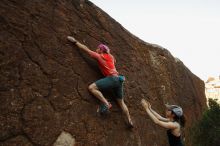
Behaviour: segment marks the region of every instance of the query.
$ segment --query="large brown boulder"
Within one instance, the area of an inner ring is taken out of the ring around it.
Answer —
[[[61,133],[65,131],[71,134],[75,140],[77,146],[151,146],[155,145],[160,146],[168,145],[165,130],[154,124],[145,113],[140,105],[140,99],[144,97],[150,101],[155,109],[162,114],[165,108],[163,105],[168,102],[182,106],[187,118],[187,124],[185,129],[186,141],[187,145],[190,146],[189,134],[189,130],[193,123],[199,119],[203,110],[206,108],[206,101],[204,91],[204,83],[196,76],[179,60],[171,55],[169,51],[156,45],[152,45],[141,40],[130,33],[107,14],[90,2],[85,0],[0,0],[0,101],[0,145],[28,145],[36,145],[49,146],[53,145]],[[117,60],[117,68],[120,73],[126,75],[125,90],[125,101],[129,108],[136,127],[132,130],[126,129],[125,119],[121,111],[114,101],[111,92],[104,94],[112,101],[113,107],[110,114],[106,117],[99,116],[96,112],[98,101],[88,92],[87,87],[89,84],[102,77],[95,61],[91,60],[84,52],[79,51],[77,47],[66,40],[67,35],[72,35],[93,49],[101,42],[107,44],[111,49],[111,51]]]

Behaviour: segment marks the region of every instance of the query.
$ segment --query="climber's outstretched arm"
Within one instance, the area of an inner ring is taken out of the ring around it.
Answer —
[[[92,54],[90,53],[94,51],[92,51],[85,45],[76,40],[75,38],[71,36],[67,36],[67,39],[72,42],[76,45],[81,49],[88,53],[88,54]]]

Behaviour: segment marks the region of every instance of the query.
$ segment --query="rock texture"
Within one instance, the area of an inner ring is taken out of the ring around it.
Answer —
[[[49,146],[53,145],[63,130],[71,134],[75,140],[77,146],[163,146],[167,145],[167,141],[165,130],[155,125],[148,117],[140,106],[140,99],[143,97],[149,100],[154,108],[162,114],[164,110],[163,104],[167,102],[181,105],[185,112],[187,119],[187,123],[185,131],[187,145],[190,146],[189,131],[190,127],[200,116],[202,112],[206,107],[206,101],[204,91],[204,82],[197,77],[187,69],[181,61],[173,57],[167,50],[156,45],[149,44],[136,37],[129,32],[107,14],[90,2],[85,0],[1,0],[0,3],[0,146],[14,145],[25,146]],[[105,94],[112,101],[113,107],[109,116],[103,117],[96,114],[97,100],[88,93],[87,86],[103,76],[97,68],[96,62],[92,60],[84,53],[79,51],[77,47],[68,42],[66,38],[67,35],[73,35],[80,41],[84,43],[94,50],[100,42],[107,44],[111,49],[112,54],[117,58],[117,70],[126,76],[125,91],[125,101],[129,108],[136,127],[132,130],[126,129],[125,120],[121,111],[112,98],[111,92]]]

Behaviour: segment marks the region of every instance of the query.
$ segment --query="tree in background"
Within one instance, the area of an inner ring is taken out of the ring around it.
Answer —
[[[217,102],[217,100],[211,99],[209,99],[209,108],[205,111],[201,120],[196,124],[192,130],[192,140],[195,146],[220,146],[220,106]]]

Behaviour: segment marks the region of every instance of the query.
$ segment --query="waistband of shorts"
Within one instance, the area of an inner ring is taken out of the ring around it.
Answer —
[[[119,77],[121,75],[117,74],[113,74],[106,76],[107,77]]]

